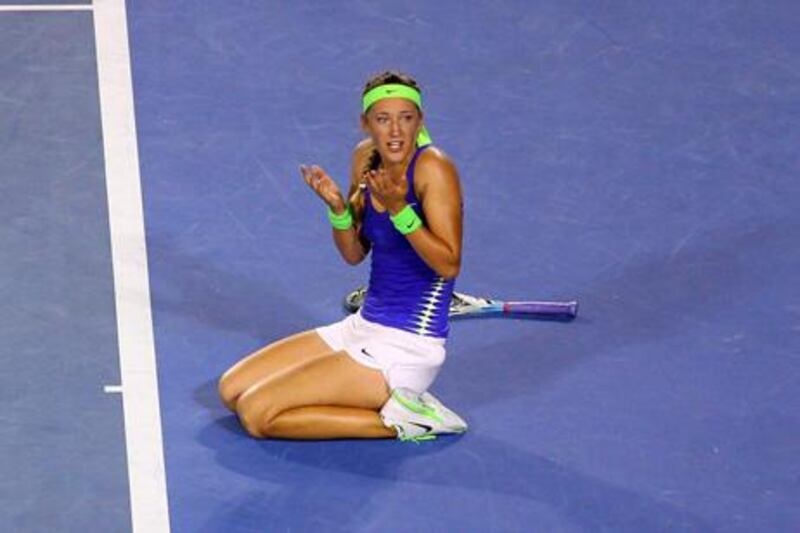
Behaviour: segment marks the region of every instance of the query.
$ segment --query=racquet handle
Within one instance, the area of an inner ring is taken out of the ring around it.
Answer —
[[[563,315],[573,317],[577,316],[578,305],[578,301],[558,302],[540,302],[531,301],[527,302],[503,302],[503,314],[523,314],[546,315]]]

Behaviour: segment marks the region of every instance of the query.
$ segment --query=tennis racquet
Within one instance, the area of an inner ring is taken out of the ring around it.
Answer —
[[[524,316],[555,320],[572,320],[577,316],[578,308],[578,301],[504,301],[477,297],[454,291],[450,306],[449,313],[450,318],[486,316]],[[354,313],[362,306],[367,290],[367,286],[362,286],[347,294],[344,301],[344,306],[349,312]]]

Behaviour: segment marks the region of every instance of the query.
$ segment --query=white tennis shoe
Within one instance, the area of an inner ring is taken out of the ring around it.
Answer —
[[[437,434],[462,433],[466,431],[468,426],[464,420],[451,410],[446,407],[428,391],[418,394],[408,389],[400,388],[393,390],[390,398],[381,410],[380,415],[385,425],[396,429],[399,439],[405,441],[418,441],[435,439]]]

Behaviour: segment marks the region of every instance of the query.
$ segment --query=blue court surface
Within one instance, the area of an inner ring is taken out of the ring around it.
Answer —
[[[270,532],[275,531],[640,532],[663,531],[788,532],[800,530],[800,42],[800,5],[795,2],[586,2],[574,1],[400,2],[138,1],[44,2],[1,0],[0,16],[0,326],[2,333],[0,531]],[[388,67],[410,72],[423,86],[427,125],[434,139],[457,163],[465,192],[465,252],[457,291],[505,299],[579,299],[580,315],[573,323],[518,319],[465,319],[453,323],[447,362],[432,390],[471,424],[466,435],[417,444],[392,441],[289,442],[251,440],[216,398],[216,378],[235,361],[268,342],[342,318],[343,294],[366,281],[367,266],[348,267],[337,257],[322,206],[302,182],[296,166],[316,162],[345,184],[351,147],[359,140],[360,90],[367,77]]]

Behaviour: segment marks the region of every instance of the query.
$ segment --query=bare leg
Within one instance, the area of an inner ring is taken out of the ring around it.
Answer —
[[[361,365],[341,351],[320,356],[292,369],[279,372],[251,386],[237,400],[236,409],[242,424],[251,435],[257,437],[308,438],[339,438],[343,437],[368,438],[393,436],[379,429],[380,419],[377,412],[389,398],[389,390],[381,372]],[[303,427],[303,423],[318,424],[312,427]],[[289,412],[303,408],[295,414]]]
[[[282,372],[291,371],[300,367],[309,361],[331,353],[331,349],[315,331],[307,331],[278,341],[258,350],[240,361],[223,374],[219,382],[219,391],[221,399],[229,409],[235,410],[237,400],[242,393],[255,384]]]
[[[292,409],[279,414],[272,422],[270,426],[270,438],[299,439],[373,438],[395,438],[397,435],[395,430],[384,425],[377,411],[357,408],[328,406],[309,406]]]

